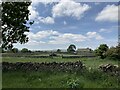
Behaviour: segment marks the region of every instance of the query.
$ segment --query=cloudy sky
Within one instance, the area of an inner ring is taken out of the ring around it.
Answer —
[[[29,42],[25,44],[19,45],[21,44],[15,44],[15,48],[16,47],[20,49],[23,48],[27,48],[33,50],[48,50],[61,48],[59,49],[65,49],[71,44],[75,44],[77,48],[84,48],[89,47],[93,49],[97,48],[99,45],[105,43],[110,46],[114,46],[117,45],[118,39],[118,6],[117,4],[119,3],[105,2],[98,3],[92,2],[76,2],[72,0],[62,0],[59,2],[35,2],[38,0],[34,0],[31,6],[29,6],[29,9],[31,14],[29,17],[31,21],[33,20],[35,21],[33,25],[30,27],[30,31],[29,33],[25,33],[27,34],[29,38]]]

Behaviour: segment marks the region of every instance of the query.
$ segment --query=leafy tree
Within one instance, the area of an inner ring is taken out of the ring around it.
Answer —
[[[30,51],[26,48],[24,48],[20,51],[23,53],[26,53]]]
[[[72,53],[74,53],[76,50],[76,46],[73,44],[72,44],[67,48],[67,52]]]
[[[106,55],[107,57],[115,59],[120,59],[120,47],[118,46],[114,47],[111,47],[111,48],[107,50]]]
[[[26,34],[25,33],[25,32],[29,32],[29,28],[31,24],[32,26],[33,22],[28,22],[29,20],[29,13],[30,15],[28,8],[30,6],[31,2],[24,1],[22,2],[2,2],[2,8],[0,8],[2,12],[2,19],[1,17],[2,25],[2,30],[1,28],[2,36],[2,48],[8,49],[12,49],[13,47],[13,43],[17,43],[18,42],[22,44],[28,42],[28,38]]]
[[[19,50],[17,48],[13,48],[12,51],[14,53],[18,53]]]
[[[95,50],[96,55],[101,57],[103,60],[105,58],[105,54],[108,49],[108,46],[106,44],[102,44],[98,47],[99,48]]]
[[[117,47],[116,45],[116,52],[118,56],[118,59],[120,59],[120,43]]]
[[[62,51],[59,49],[57,49],[57,52],[60,53]]]

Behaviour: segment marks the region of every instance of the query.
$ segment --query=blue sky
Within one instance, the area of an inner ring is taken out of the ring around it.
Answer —
[[[61,48],[59,49],[65,49],[71,44],[75,44],[77,48],[85,48],[89,47],[93,49],[97,48],[99,45],[104,43],[111,47],[112,46],[116,46],[118,41],[118,21],[117,23],[118,17],[118,7],[117,2],[96,3],[94,2],[76,2],[73,0],[62,0],[59,2],[37,2],[33,1],[32,5],[29,8],[31,14],[29,17],[31,21],[33,20],[36,22],[30,27],[30,31],[29,33],[25,33],[27,34],[29,38],[29,42],[25,44],[19,45],[21,44],[15,44],[15,48],[16,47],[20,49],[23,48],[27,48],[33,50],[49,50]]]

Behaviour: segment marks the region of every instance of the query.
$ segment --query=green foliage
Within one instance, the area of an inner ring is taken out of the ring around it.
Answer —
[[[2,19],[1,17],[2,21],[2,30],[1,28],[2,32],[2,48],[9,49],[13,48],[13,43],[17,43],[18,42],[22,44],[28,42],[28,38],[26,34],[25,33],[25,32],[29,32],[29,25],[31,25],[31,23],[28,23],[29,17],[29,12],[28,7],[30,6],[31,2],[27,2],[25,1],[23,2],[2,2]]]
[[[95,51],[96,55],[101,57],[103,59],[106,57],[105,54],[108,49],[108,46],[105,44],[101,44]]]
[[[57,53],[60,53],[62,51],[59,49],[57,49]]]
[[[19,50],[17,48],[13,48],[12,51],[14,53],[18,53]]]
[[[76,50],[76,46],[73,44],[72,44],[67,48],[67,52],[70,53],[74,53]]]
[[[107,50],[106,55],[107,57],[115,59],[120,59],[120,47],[118,46],[114,47],[111,47],[111,48]]]
[[[72,88],[73,86],[74,90],[76,88],[116,88],[120,87],[118,84],[118,82],[120,79],[120,77],[113,76],[107,75],[106,74],[101,72],[101,75],[100,73],[96,71],[93,73],[86,71],[82,73],[78,73],[74,74],[75,73],[61,72],[46,72],[44,71],[40,72],[36,71],[34,72],[32,71],[28,72],[30,71],[25,72],[21,71],[7,71],[9,72],[5,72],[1,73],[3,74],[3,80],[2,82],[3,88]],[[92,75],[95,79],[96,78],[94,82],[94,80],[93,78],[92,80]],[[97,74],[98,73],[100,74]]]
[[[71,88],[83,88],[84,87],[84,83],[80,82],[80,80],[78,79],[69,79],[71,80],[67,81],[67,83],[70,89]]]
[[[98,49],[99,49],[104,52],[105,52],[109,49],[108,48],[107,44],[101,44]]]
[[[26,48],[24,48],[20,51],[23,53],[26,53],[30,51]]]

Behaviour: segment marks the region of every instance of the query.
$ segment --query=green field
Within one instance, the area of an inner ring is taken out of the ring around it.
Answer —
[[[45,62],[69,62],[82,61],[85,65],[86,67],[97,68],[98,68],[99,65],[104,64],[109,64],[107,63],[113,64],[117,64],[117,66],[119,62],[116,60],[107,59],[93,58],[63,58],[59,57],[49,58],[30,58],[20,57],[22,58],[18,57],[4,57],[3,56],[2,61],[15,63],[16,62],[40,62],[38,63]]]
[[[28,72],[14,71],[16,72],[4,72],[3,75],[3,88],[71,88],[70,84],[71,85],[72,85],[78,88],[118,88],[119,85],[118,84],[119,80],[118,82],[118,77],[107,75],[103,73],[92,71],[94,72],[89,71],[91,72],[75,73],[59,72]],[[120,77],[119,78],[120,80]]]
[[[107,63],[116,64],[118,65],[119,62],[115,60],[106,59],[92,58],[64,58],[64,59],[60,57],[48,58],[36,58],[14,57],[3,57],[2,60],[2,62],[13,62],[11,63],[20,62],[40,62],[38,63],[45,62],[72,62],[79,61],[79,60],[83,62],[87,68],[88,69],[82,72],[71,72],[73,73],[67,72],[47,72],[43,71],[43,72],[36,71],[31,72],[15,71],[11,71],[3,72],[2,76],[3,82],[2,81],[3,88],[70,88],[74,87],[79,88],[118,88],[119,84],[120,77],[118,76],[112,76],[105,73],[100,72],[97,70],[99,66],[99,65],[104,64],[109,64]],[[89,69],[88,68],[92,68],[89,72]]]

